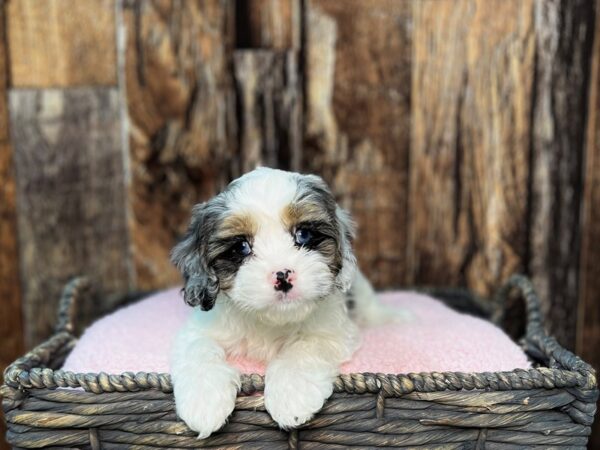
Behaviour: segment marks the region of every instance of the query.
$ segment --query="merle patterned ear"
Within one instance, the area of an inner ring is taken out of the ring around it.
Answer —
[[[195,206],[192,211],[192,217],[186,233],[179,243],[172,249],[171,260],[181,272],[185,282],[183,290],[184,300],[191,306],[200,306],[202,310],[207,311],[213,308],[219,289],[219,284],[217,276],[209,266],[206,255],[207,251],[207,239],[214,230],[214,221],[209,219],[211,207],[209,203],[204,203]]]
[[[336,279],[336,283],[341,290],[345,292],[351,288],[357,268],[357,262],[353,251],[352,244],[355,234],[355,225],[349,213],[337,205],[336,210],[336,218],[338,223],[339,235],[338,241],[342,258],[342,268],[338,274]]]

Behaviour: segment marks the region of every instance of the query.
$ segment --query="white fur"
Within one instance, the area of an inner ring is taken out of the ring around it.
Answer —
[[[199,432],[198,438],[206,438],[215,430],[220,428],[234,409],[235,401],[240,384],[240,374],[225,362],[225,352],[222,346],[208,336],[215,315],[211,311],[201,315],[210,317],[205,318],[195,313],[177,336],[172,357],[171,370],[177,413],[191,429]]]
[[[321,253],[296,248],[292,236],[276,221],[265,215],[261,216],[260,229],[254,239],[253,248],[255,255],[252,261],[241,266],[234,281],[234,285],[227,295],[240,309],[247,310],[259,315],[266,321],[281,324],[303,320],[314,308],[317,301],[332,292],[334,279]],[[293,289],[285,295],[274,291],[271,279],[273,273],[287,268],[294,271],[295,281]]]
[[[225,355],[241,355],[267,362],[265,385],[265,406],[273,418],[283,428],[296,427],[308,421],[323,405],[332,392],[333,381],[339,372],[339,366],[351,357],[359,342],[358,328],[348,315],[344,291],[355,284],[354,299],[357,305],[357,324],[372,325],[388,319],[366,279],[357,272],[350,242],[344,242],[344,265],[337,277],[331,272],[323,256],[318,252],[297,248],[292,237],[281,221],[281,212],[295,197],[298,185],[292,175],[286,172],[262,168],[242,177],[228,199],[228,206],[232,212],[251,212],[253,217],[258,219],[259,228],[253,240],[253,256],[240,267],[231,288],[219,293],[214,309],[207,312],[196,311],[177,337],[172,357],[172,372],[177,413],[202,438],[221,428],[234,408],[236,395],[240,382],[238,372],[226,363]],[[292,290],[287,295],[273,289],[272,273],[286,269],[293,270],[295,278]]]

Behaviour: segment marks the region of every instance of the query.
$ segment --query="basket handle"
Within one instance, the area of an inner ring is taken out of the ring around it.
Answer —
[[[562,347],[555,338],[547,334],[544,327],[544,319],[539,298],[530,279],[520,273],[511,276],[502,288],[498,291],[497,298],[501,301],[505,301],[510,293],[514,288],[518,291],[525,302],[527,319],[526,330],[522,343],[528,352],[548,358],[548,365],[552,368],[563,368],[579,372],[590,378],[592,384],[595,384],[595,370],[587,363],[570,351]]]
[[[504,314],[508,297],[513,290],[517,290],[521,296],[525,303],[526,313],[526,330],[525,337],[541,332],[545,334],[544,325],[544,317],[541,308],[541,303],[533,285],[530,279],[524,275],[520,274],[514,274],[508,280],[499,290],[496,295],[496,300],[497,304],[501,305],[502,314]]]
[[[67,283],[63,290],[59,303],[57,319],[55,330],[56,333],[67,332],[73,335],[74,327],[74,320],[78,305],[91,291],[92,285],[89,279],[85,277],[76,277]]]

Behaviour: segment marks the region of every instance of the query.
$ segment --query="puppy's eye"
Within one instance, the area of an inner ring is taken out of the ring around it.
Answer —
[[[246,240],[242,240],[234,244],[234,245],[231,249],[232,252],[239,255],[244,257],[248,256],[252,253],[252,249],[248,241]]]
[[[296,231],[294,236],[296,245],[300,246],[304,246],[309,245],[312,241],[314,236],[313,233],[309,229],[305,228],[298,228]]]

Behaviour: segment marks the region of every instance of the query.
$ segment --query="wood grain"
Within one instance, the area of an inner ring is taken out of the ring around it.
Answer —
[[[532,151],[531,168],[531,215],[529,272],[542,299],[549,330],[568,349],[575,349],[579,279],[578,275],[580,236],[580,208],[582,193],[582,169],[590,58],[593,34],[593,2],[581,0],[552,0],[536,3],[536,61]]]
[[[302,137],[301,114],[302,100],[297,51],[279,52],[267,50],[238,50],[234,55],[234,68],[238,100],[239,158],[242,172],[246,172],[260,165],[296,171],[300,170],[300,160],[302,153]]]
[[[512,273],[524,269],[527,251],[528,186],[535,43],[533,1],[509,0],[414,1],[413,7],[412,115],[409,250],[410,281],[417,284],[466,285],[481,294],[489,294]],[[507,22],[506,17],[516,18]]]
[[[115,7],[114,0],[48,0],[42,1],[30,0],[7,1],[8,42],[11,58],[10,70],[12,87],[47,87],[93,85],[117,85],[115,35]]]
[[[589,102],[587,124],[586,147],[583,177],[584,182],[581,225],[581,247],[579,273],[580,286],[579,291],[580,300],[578,306],[576,352],[599,372],[600,368],[600,217],[600,2],[596,1],[594,41],[592,55],[592,65],[589,86]],[[600,448],[600,420],[597,413],[596,418],[588,448]],[[596,404],[600,409],[600,401]]]
[[[19,275],[19,260],[17,240],[17,229],[16,198],[12,149],[9,138],[8,127],[7,79],[8,73],[6,43],[5,16],[4,4],[0,4],[0,372],[3,372],[6,367],[24,352],[22,313],[21,308],[21,281]],[[0,437],[5,435],[6,429],[3,414],[0,412]],[[4,439],[0,438],[0,449],[8,449],[8,445],[4,443]]]
[[[301,0],[236,0],[236,48],[263,48],[280,50],[299,49],[301,44]]]
[[[7,366],[24,353],[23,329],[21,305],[21,288],[19,276],[19,258],[17,246],[17,234],[15,200],[15,187],[14,176],[12,172],[12,149],[8,141],[1,141],[0,146],[0,369],[2,373]],[[0,436],[4,436],[7,427],[0,412]],[[0,438],[0,450],[9,448]],[[6,101],[5,94],[3,101]]]
[[[129,138],[132,176],[130,194],[132,208],[131,227],[139,288],[151,289],[179,282],[180,277],[169,261],[169,251],[184,228],[193,205],[214,195],[240,170],[236,158],[235,99],[231,72],[227,69],[231,66],[233,6],[231,1],[211,0],[202,2],[154,1],[128,1],[124,3],[123,16],[127,46],[125,50],[125,79],[129,120]]]
[[[57,300],[64,283],[73,276],[83,274],[91,276],[103,289],[104,293],[127,291],[133,285],[134,277],[126,219],[124,170],[118,109],[118,94],[114,88],[74,88],[66,90],[12,90],[9,97],[11,125],[17,185],[17,203],[20,244],[21,272],[24,283],[23,302],[26,346],[30,347],[48,336],[54,327]],[[83,323],[112,305],[107,300],[104,304],[90,304],[80,310]]]
[[[17,244],[16,206],[12,148],[10,144],[8,131],[7,76],[4,19],[4,10],[0,7],[0,372],[23,351],[21,311],[21,294],[18,264],[19,259]]]
[[[304,170],[322,174],[339,196],[341,204],[351,210],[359,226],[358,237],[355,245],[360,265],[378,287],[390,287],[404,284],[407,270],[406,255],[409,138],[410,130],[411,1],[348,1],[312,0],[305,3],[305,55],[304,70],[306,93]]]

